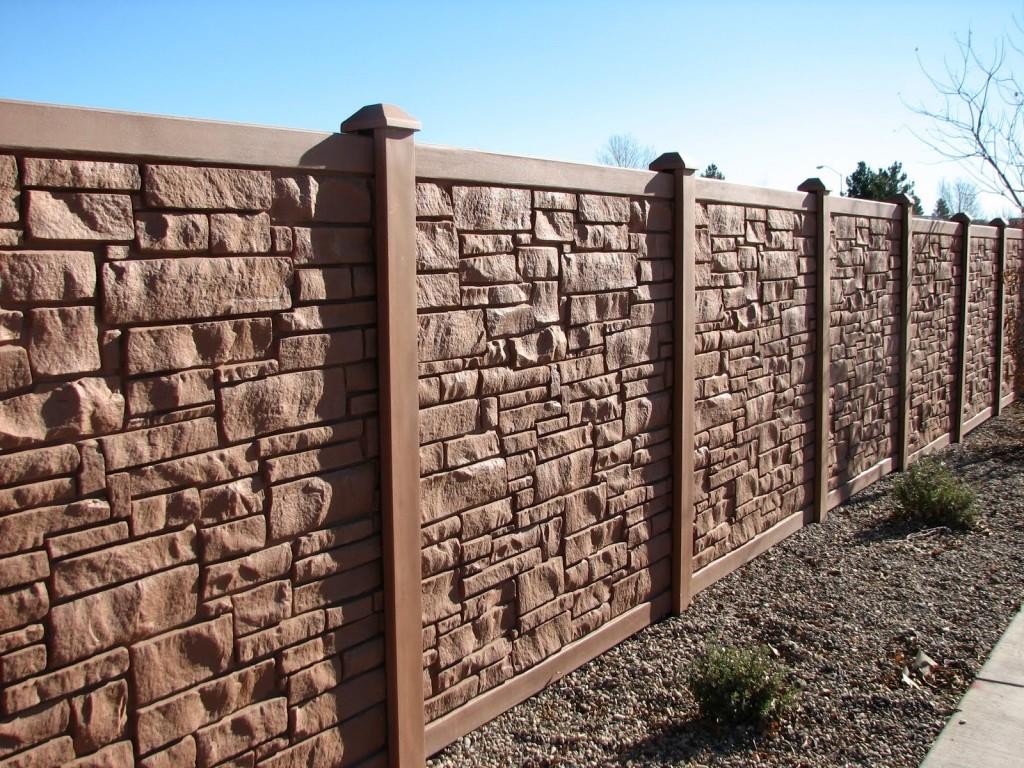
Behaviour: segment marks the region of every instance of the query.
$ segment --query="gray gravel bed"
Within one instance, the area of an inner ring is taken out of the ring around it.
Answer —
[[[1014,613],[1021,608],[1024,580],[1024,405],[1017,404],[967,437],[966,443],[944,450],[940,457],[975,488],[983,517],[979,530],[966,534],[892,522],[891,475],[834,510],[825,524],[809,526],[700,594],[685,615],[668,618],[647,629],[436,755],[427,765],[536,768],[598,766],[918,766]],[[768,643],[790,667],[790,680],[799,690],[794,710],[770,731],[716,725],[699,719],[695,703],[683,684],[687,664],[711,642]],[[918,687],[903,681],[902,671],[921,650],[938,663],[929,676],[909,675]]]

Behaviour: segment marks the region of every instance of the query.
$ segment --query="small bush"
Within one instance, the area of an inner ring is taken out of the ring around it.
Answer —
[[[893,495],[897,505],[896,516],[903,519],[933,525],[940,525],[959,530],[971,529],[976,525],[978,516],[974,503],[974,492],[937,459],[926,458],[913,465],[897,477],[893,489]]]
[[[694,663],[687,677],[687,685],[697,701],[703,717],[731,723],[764,724],[779,717],[792,702],[793,694],[785,680],[784,669],[773,658],[767,646],[747,648],[725,646],[712,648],[700,659]]]

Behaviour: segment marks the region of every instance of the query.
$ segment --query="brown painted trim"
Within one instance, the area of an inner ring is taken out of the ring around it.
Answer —
[[[986,239],[995,239],[1001,236],[1001,226],[990,224],[982,224],[972,223],[972,237]]]
[[[990,405],[973,417],[965,421],[963,428],[963,436],[966,437],[969,433],[989,420],[993,417],[993,409]]]
[[[705,202],[771,207],[794,210],[815,210],[817,200],[816,195],[743,185],[697,177],[695,181],[696,189],[696,199]]]
[[[863,216],[867,217],[897,219],[901,216],[901,206],[893,203],[874,201],[848,197],[834,197],[831,204],[833,214]]]
[[[894,459],[886,458],[862,472],[841,486],[829,492],[827,503],[830,510],[838,506],[855,494],[891,473],[895,465]]]
[[[670,611],[671,595],[667,592],[646,603],[642,604],[613,619],[593,632],[567,645],[558,652],[531,669],[480,695],[453,711],[426,725],[426,754],[431,755],[550,685],[666,615]]]
[[[932,219],[925,217],[915,217],[916,222],[915,227],[915,231],[919,233],[957,235],[960,231],[960,225],[957,221],[947,220]]]
[[[389,125],[390,117],[384,117],[375,125],[366,123],[364,107],[359,127],[372,134],[375,148],[374,204],[378,291],[378,368],[380,395],[381,500],[383,524],[383,556],[386,610],[385,615],[389,764],[393,768],[420,768],[424,763],[424,718],[422,684],[422,622],[420,560],[418,417],[417,382],[418,372],[416,294],[415,163],[416,149],[412,129]]]
[[[807,514],[802,510],[790,515],[736,549],[695,572],[693,576],[693,590],[695,595],[704,590],[777,544],[803,527],[807,521]]]
[[[953,218],[961,225],[961,248],[960,259],[961,269],[959,289],[960,293],[958,311],[957,334],[958,349],[957,354],[957,372],[955,407],[951,429],[951,440],[955,443],[961,442],[964,434],[963,428],[966,408],[967,355],[969,326],[968,322],[969,304],[971,222],[965,214],[958,214]]]
[[[994,362],[995,374],[993,403],[992,407],[994,416],[999,416],[1002,410],[1002,403],[1004,368],[1005,327],[1006,307],[1006,292],[1005,279],[1007,244],[1007,228],[1005,222],[1000,221],[998,226],[999,234],[999,241],[996,270],[997,274],[996,317],[996,323],[994,345],[995,358]]]
[[[910,456],[910,464],[912,464],[920,458],[922,458],[946,447],[951,444],[951,435],[947,433],[942,435],[923,447],[913,452]]]
[[[509,185],[614,194],[657,197],[671,199],[673,194],[672,179],[668,175],[647,171],[581,164],[428,145],[417,145],[417,176],[421,179],[452,180],[484,184]]]
[[[832,199],[823,189],[819,194],[818,214],[816,220],[816,334],[815,361],[816,365],[815,386],[815,469],[814,492],[814,521],[819,522],[826,520],[828,509],[828,488],[830,473],[831,398],[830,383],[831,336],[830,332],[832,249]]]
[[[368,137],[230,123],[4,100],[0,100],[0,146],[10,150],[62,156],[88,154],[149,160],[224,164],[280,168],[327,169],[346,173],[369,174],[373,172],[373,142]]]
[[[913,239],[914,221],[912,202],[907,198],[900,207],[903,214],[901,236],[901,279],[899,332],[900,344],[898,362],[899,375],[898,396],[900,411],[898,424],[897,467],[902,470],[909,466],[910,450],[910,418],[912,410],[910,381],[912,329],[912,307],[914,264]]]
[[[695,382],[696,310],[695,264],[696,244],[696,211],[694,170],[686,168],[679,153],[665,153],[651,163],[651,170],[672,172],[674,184],[673,228],[675,291],[674,295],[673,382],[673,434],[672,611],[681,614],[688,606],[692,597],[691,584],[693,565],[694,521]]]

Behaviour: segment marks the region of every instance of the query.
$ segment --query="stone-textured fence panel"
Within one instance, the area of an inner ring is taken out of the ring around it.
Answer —
[[[618,195],[421,181],[417,187],[421,511],[423,526],[424,692],[428,722],[532,667],[617,616],[670,589],[671,467],[672,252],[670,203]]]
[[[696,348],[696,479],[694,571],[739,547],[809,503],[814,458],[813,429],[814,280],[816,275],[813,214],[799,211],[698,201],[696,224],[697,343]]]
[[[383,616],[378,470],[375,273],[371,234],[371,188],[367,177],[27,154],[0,158],[0,541],[0,765],[11,765],[196,765],[294,766],[369,756],[385,748]]]
[[[1017,397],[1024,375],[1020,229],[912,218],[909,198],[889,204],[832,197],[816,178],[787,193],[699,179],[671,152],[641,172],[416,145],[417,121],[388,104],[365,107],[345,122],[343,136],[0,102],[0,768],[28,766],[411,766],[657,619],[873,481],[962,436]]]
[[[901,264],[900,241],[902,222],[889,218],[846,215],[834,215],[832,219],[833,240],[830,333],[831,337],[830,388],[832,418],[831,424],[829,489],[833,491],[895,453],[898,438],[899,403],[900,285]]]

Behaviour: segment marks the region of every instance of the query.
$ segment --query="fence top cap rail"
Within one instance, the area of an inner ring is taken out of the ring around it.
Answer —
[[[199,163],[205,162],[269,167],[326,169],[367,174],[372,172],[372,140],[366,137],[311,130],[73,106],[0,99],[0,147],[10,151],[38,152],[64,156],[84,154]]]
[[[732,205],[740,205],[810,211],[816,210],[818,206],[818,194],[813,191],[794,191],[744,185],[731,182],[697,177],[696,182],[695,194],[698,201]]]
[[[417,144],[417,176],[421,178],[474,183],[551,188],[587,192],[672,198],[673,182],[670,174],[651,171],[546,159],[522,155],[514,155],[428,144]]]

